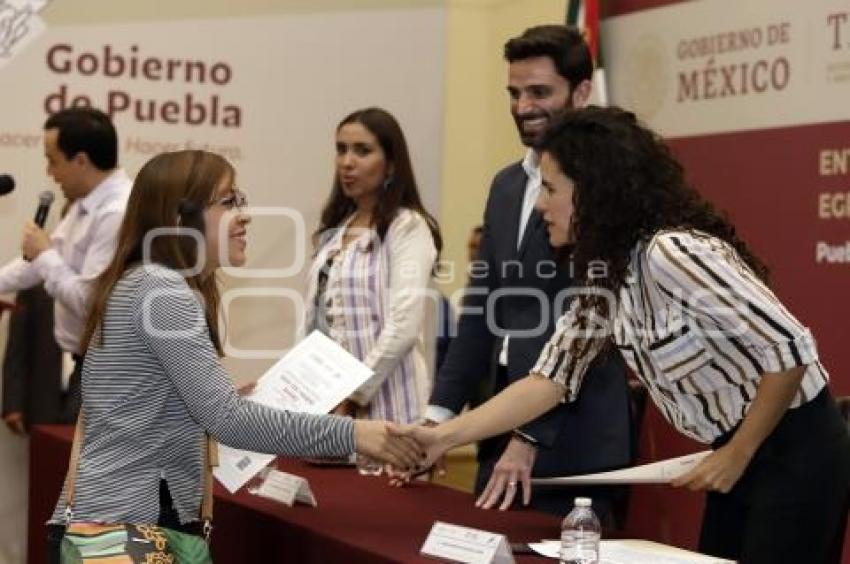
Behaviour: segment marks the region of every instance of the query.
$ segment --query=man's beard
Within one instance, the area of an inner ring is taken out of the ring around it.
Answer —
[[[552,120],[553,116],[545,112],[541,112],[531,115],[515,116],[514,119],[522,144],[528,147],[533,147],[538,139],[546,130]],[[524,122],[536,120],[537,119],[543,118],[546,120],[543,126],[534,132],[527,132],[523,126]]]
[[[530,148],[534,146],[539,138],[548,128],[554,119],[562,112],[573,109],[572,96],[572,91],[570,91],[566,99],[564,106],[559,109],[551,110],[542,110],[532,114],[528,114],[521,116],[513,116],[521,141],[525,146]],[[522,126],[523,122],[535,120],[543,117],[546,121],[540,129],[534,133],[526,133]]]

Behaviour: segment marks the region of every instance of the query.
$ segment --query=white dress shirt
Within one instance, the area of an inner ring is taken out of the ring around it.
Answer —
[[[0,293],[18,291],[44,282],[46,290],[55,300],[55,339],[65,352],[80,353],[80,341],[88,312],[90,288],[93,282],[109,264],[115,251],[118,231],[121,224],[132,184],[126,173],[121,169],[117,169],[86,196],[73,203],[50,237],[51,246],[30,263],[19,257],[0,268]]]
[[[522,239],[530,217],[540,193],[541,187],[541,175],[540,170],[539,157],[533,150],[529,150],[522,162],[522,166],[528,178],[524,194],[517,240],[517,250],[521,245]]]
[[[522,162],[522,166],[528,178],[525,189],[521,211],[517,242],[517,249],[519,250],[529,219],[539,195],[541,188],[541,176],[539,164],[539,157],[533,150],[529,150]],[[508,364],[508,349],[510,336],[506,335],[503,341],[502,348],[499,355],[499,364],[506,367]]]

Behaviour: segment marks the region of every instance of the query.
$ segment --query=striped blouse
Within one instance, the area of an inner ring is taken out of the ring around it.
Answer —
[[[598,351],[598,340],[586,339],[588,329],[609,333],[630,367],[647,387],[652,399],[667,420],[684,434],[705,444],[734,429],[747,413],[763,375],[805,366],[804,376],[790,407],[797,407],[813,399],[828,381],[827,373],[819,361],[811,332],[796,320],[726,242],[698,231],[671,230],[659,232],[647,243],[639,243],[632,253],[624,286],[620,289],[609,320],[589,316],[579,321],[577,313],[578,299],[559,321],[555,334],[544,348],[532,372],[551,378],[565,385],[567,402],[577,396],[586,368]],[[568,351],[586,349],[589,354],[574,359]]]
[[[430,229],[422,215],[408,209],[401,209],[390,225],[384,239],[380,242],[374,229],[365,229],[349,245],[343,245],[343,236],[350,219],[324,236],[308,274],[305,320],[300,331],[302,335],[316,328],[327,330],[329,336],[374,371],[374,375],[351,396],[359,405],[368,405],[369,417],[407,423],[421,418],[434,381],[426,362],[426,346],[433,350],[433,339],[426,343],[425,320],[427,306],[437,304],[428,300],[437,295],[429,289],[436,252]],[[324,300],[320,307],[316,307],[316,299]],[[322,323],[316,318],[324,314]]]
[[[160,513],[158,491],[161,476],[167,481],[177,511],[183,523],[198,519],[202,494],[202,471],[205,430],[223,444],[252,451],[309,456],[346,456],[354,450],[353,423],[349,418],[310,415],[277,410],[245,400],[237,394],[216,353],[208,334],[202,304],[178,272],[156,265],[131,267],[120,279],[109,298],[103,322],[104,342],[90,347],[83,365],[82,385],[85,425],[77,478],[73,517],[74,522],[114,522],[155,523]],[[64,524],[65,494],[63,490],[50,522]]]

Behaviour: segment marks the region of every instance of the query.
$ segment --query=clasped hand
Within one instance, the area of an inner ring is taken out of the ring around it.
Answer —
[[[450,447],[445,441],[441,439],[436,429],[417,425],[407,425],[375,420],[357,419],[353,422],[355,426],[355,445],[357,453],[383,462],[389,466],[388,471],[392,479],[409,479],[428,470],[439,456]]]
[[[518,493],[518,489],[522,488],[522,504],[529,505],[532,491],[531,474],[536,458],[537,451],[536,447],[513,437],[495,467],[488,483],[474,505],[483,509],[490,509],[498,504],[499,511],[505,511],[511,506]],[[443,427],[428,422],[421,426],[405,426],[403,432],[415,441],[423,450],[424,457],[416,470],[407,470],[394,467],[387,470],[392,486],[401,487],[409,483],[413,478],[428,471],[434,463],[440,461],[447,450],[456,446],[445,432]]]
[[[30,260],[33,260],[50,247],[50,239],[48,234],[34,223],[31,221],[24,226],[22,236],[21,249],[23,256]]]
[[[385,421],[361,419],[356,419],[354,423],[356,452],[361,455],[382,461],[398,471],[409,472],[414,472],[426,465],[428,458],[427,438],[420,435],[415,426],[398,424]]]

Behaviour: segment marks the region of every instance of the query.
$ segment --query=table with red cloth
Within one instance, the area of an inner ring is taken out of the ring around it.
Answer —
[[[389,488],[385,478],[362,477],[351,467],[317,467],[294,459],[278,459],[278,469],[307,478],[318,501],[318,508],[298,505],[292,508],[242,491],[232,495],[216,483],[212,554],[217,564],[242,563],[311,563],[353,562],[357,563],[436,562],[419,555],[419,550],[435,520],[505,534],[510,542],[525,542],[557,537],[560,518],[531,510],[489,511],[474,508],[472,495],[422,481],[403,489]],[[54,508],[66,471],[73,431],[71,426],[35,426],[32,433],[30,468],[28,562],[44,563],[45,535],[44,524]],[[517,562],[541,563],[552,561],[538,557],[517,555]]]

